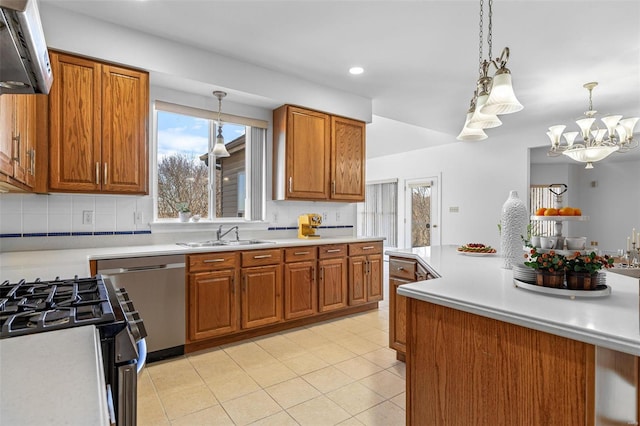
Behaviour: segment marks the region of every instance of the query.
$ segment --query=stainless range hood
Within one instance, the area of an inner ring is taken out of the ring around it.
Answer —
[[[39,93],[48,94],[53,80],[49,58],[36,0],[0,0],[0,94],[28,94]]]

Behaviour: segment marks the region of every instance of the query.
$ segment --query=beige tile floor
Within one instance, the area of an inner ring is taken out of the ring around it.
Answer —
[[[138,425],[318,425],[377,425],[392,426],[405,424],[405,364],[397,361],[394,352],[388,348],[388,299],[387,294],[377,310],[286,331],[187,355],[148,365],[140,374],[138,386]]]

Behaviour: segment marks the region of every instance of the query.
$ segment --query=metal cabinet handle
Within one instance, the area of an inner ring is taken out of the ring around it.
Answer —
[[[292,178],[290,175],[289,180],[289,191],[290,193],[293,192],[292,189]]]
[[[340,249],[329,249],[325,251],[328,253],[334,253],[339,252],[342,250]]]
[[[203,263],[212,263],[219,262],[223,262],[226,260],[223,258],[217,258],[215,259],[207,259],[203,260]]]
[[[20,163],[20,134],[18,134],[14,136],[13,135],[12,139],[14,143],[14,149],[15,147],[14,153],[13,160],[19,163]]]
[[[332,181],[332,194],[335,194],[336,192],[336,185],[335,181],[336,180]]]
[[[266,254],[268,255],[258,255],[252,257],[255,259],[259,259],[270,258],[273,256],[270,254]]]
[[[401,271],[405,270],[405,268],[401,266],[402,267],[397,267],[398,272],[399,271]]]
[[[36,166],[35,168],[36,161],[36,151],[35,149],[31,149],[30,151],[31,163],[31,168],[30,173],[32,176],[36,176],[35,175]]]
[[[310,253],[311,252],[306,251],[304,252],[294,252],[294,255],[306,255]]]
[[[230,284],[231,290],[231,294],[235,294],[235,289],[234,276],[231,276]]]
[[[373,246],[366,246],[361,248],[363,249],[361,250],[368,250],[376,248]]]
[[[96,185],[100,185],[100,163],[98,162],[96,162]]]
[[[316,270],[315,266],[313,267],[312,268],[312,278],[311,280],[314,284],[316,280]]]
[[[320,277],[319,276],[321,282],[322,280],[323,282],[324,271],[324,267],[321,267],[320,270],[320,275],[319,273]]]
[[[108,178],[108,167],[107,163],[104,163],[104,184],[106,185],[108,181],[107,176]]]

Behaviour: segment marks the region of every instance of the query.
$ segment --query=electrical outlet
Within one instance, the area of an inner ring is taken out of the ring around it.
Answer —
[[[322,215],[322,219],[323,223],[326,223],[328,218],[328,214],[327,212],[323,212]]]
[[[83,210],[82,223],[85,225],[93,225],[94,223],[94,211],[85,210],[84,212]]]
[[[142,225],[144,217],[143,216],[143,212],[141,211],[137,211],[135,212],[134,213],[134,224],[138,225]]]
[[[450,206],[449,208],[449,212],[452,213],[458,213],[459,211],[459,207],[457,206]]]
[[[272,222],[275,223],[279,222],[278,221],[278,214],[274,212],[273,214],[273,218]]]
[[[338,222],[340,222],[340,218],[341,216],[339,211],[337,211],[336,214],[336,222],[340,223]]]

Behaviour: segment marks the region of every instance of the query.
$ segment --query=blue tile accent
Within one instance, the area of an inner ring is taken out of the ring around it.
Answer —
[[[151,230],[136,230],[138,231],[133,231],[134,236],[135,235],[142,234],[150,234],[152,233]]]
[[[99,236],[122,235],[133,235],[152,234],[151,230],[138,230],[136,231],[119,231],[89,232],[67,232],[35,233],[8,233],[0,234],[0,238],[10,238],[33,237],[54,237],[77,236]]]
[[[63,236],[71,236],[71,232],[54,232],[53,233],[49,233],[46,235],[52,237]]]
[[[4,234],[0,234],[0,238],[11,238],[22,237],[22,234],[18,233],[6,233]]]
[[[71,235],[74,236],[91,236],[94,234],[91,232],[72,232]]]
[[[133,235],[134,232],[132,231],[115,231],[115,235]]]
[[[101,232],[94,232],[93,235],[96,236],[105,236],[114,235],[114,232],[112,231],[105,231]]]
[[[45,233],[26,233],[21,236],[25,237],[45,237],[48,235]]]

